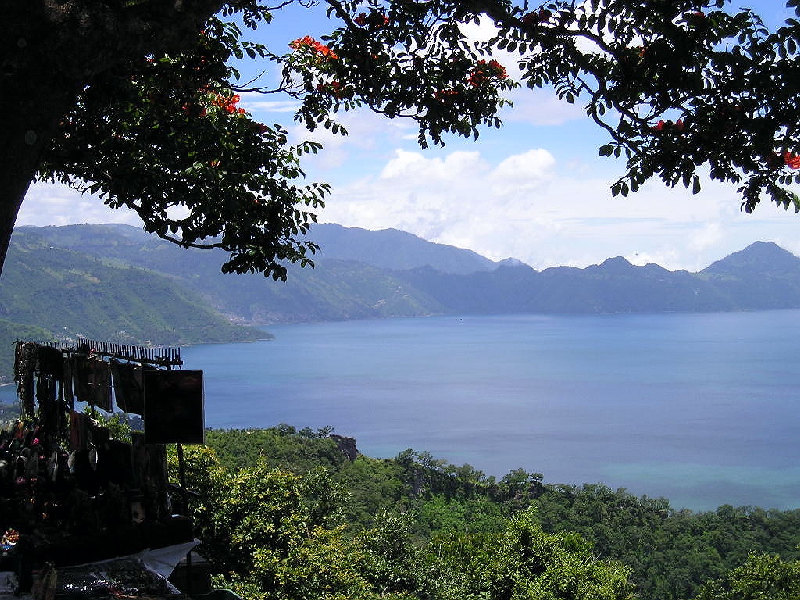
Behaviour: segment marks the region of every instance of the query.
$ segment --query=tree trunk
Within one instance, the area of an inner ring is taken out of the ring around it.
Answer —
[[[27,77],[14,77],[10,86],[0,93],[0,274],[3,265],[18,212],[39,165],[41,156],[55,132],[59,118],[66,113],[75,101],[78,92],[73,89],[63,89],[65,85],[55,85],[40,77],[36,71],[26,73]]]
[[[0,5],[0,274],[4,262],[17,215],[28,189],[38,170],[42,156],[58,129],[58,123],[75,103],[82,89],[97,75],[111,69],[124,69],[129,62],[153,54],[175,51],[192,42],[206,20],[220,9],[223,0],[193,0],[184,4],[183,0],[152,0],[136,3],[96,0],[1,0]]]

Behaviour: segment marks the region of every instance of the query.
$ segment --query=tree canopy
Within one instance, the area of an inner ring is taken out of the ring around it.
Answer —
[[[243,597],[336,598],[615,598],[724,600],[798,598],[800,577],[800,510],[783,511],[725,505],[707,513],[673,509],[667,499],[640,496],[599,484],[567,485],[543,482],[543,474],[516,469],[498,480],[468,465],[455,466],[426,452],[405,451],[390,459],[346,456],[328,428],[315,430],[283,424],[271,429],[207,430],[207,447],[186,447],[186,485],[197,494],[188,498],[202,552],[211,562],[213,571],[224,578],[216,583],[239,591]]]
[[[612,193],[626,195],[653,178],[699,191],[704,177],[737,185],[744,211],[752,211],[763,198],[800,211],[800,201],[791,186],[800,182],[800,136],[796,109],[800,92],[797,57],[800,22],[792,18],[773,32],[749,9],[733,10],[727,0],[603,0],[515,3],[504,0],[388,0],[299,2],[309,10],[327,10],[332,32],[316,40],[301,29],[288,48],[272,48],[244,40],[243,29],[269,28],[273,13],[292,1],[269,6],[258,0],[149,1],[85,0],[8,0],[0,8],[4,127],[0,141],[0,256],[2,262],[16,216],[31,180],[51,178],[97,194],[110,206],[135,209],[147,230],[183,246],[224,248],[229,254],[223,272],[253,271],[285,279],[287,262],[309,263],[316,246],[304,237],[328,191],[327,185],[305,182],[300,157],[320,149],[315,142],[292,143],[284,126],[260,124],[238,106],[241,92],[284,94],[298,102],[295,118],[311,129],[321,126],[343,134],[336,112],[366,108],[392,118],[410,118],[419,125],[419,145],[444,144],[448,135],[478,137],[481,127],[497,127],[505,93],[516,86],[553,87],[562,100],[584,104],[588,115],[609,135],[599,154],[625,159],[625,173],[612,185]],[[270,90],[239,79],[235,64],[240,59],[258,60],[261,68],[281,74]],[[473,40],[464,25],[493,23],[490,39]],[[785,2],[800,15],[799,0]]]

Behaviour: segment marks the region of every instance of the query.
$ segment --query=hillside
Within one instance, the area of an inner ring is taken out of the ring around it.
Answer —
[[[538,271],[514,260],[494,263],[470,251],[428,242],[397,230],[370,231],[318,224],[311,235],[322,247],[315,260],[316,269],[291,267],[288,282],[276,282],[258,275],[223,275],[219,269],[224,257],[222,251],[186,250],[125,225],[73,225],[62,227],[21,227],[16,230],[0,284],[0,319],[6,320],[6,338],[31,336],[19,327],[37,327],[37,337],[70,338],[81,336],[112,341],[166,345],[251,340],[267,334],[244,326],[299,322],[459,314],[557,313],[564,314],[728,311],[800,308],[800,258],[771,243],[756,243],[713,264],[699,272],[669,271],[655,264],[636,267],[620,256],[586,268],[556,267]]]
[[[620,256],[586,268],[558,267],[537,271],[525,265],[501,266],[494,270],[466,275],[440,273],[426,267],[395,274],[408,285],[424,291],[452,313],[479,314],[515,313],[541,313],[562,314],[696,312],[800,308],[800,259],[771,243],[757,243],[697,273],[669,271],[655,264],[635,266]]]
[[[367,259],[360,261],[337,258],[317,258],[315,269],[290,267],[289,282],[275,282],[258,274],[226,275],[219,272],[224,255],[223,251],[185,250],[132,227],[119,225],[76,225],[67,227],[19,228],[15,233],[14,240],[35,240],[39,243],[80,252],[116,266],[135,266],[166,275],[219,312],[234,321],[259,325],[275,323],[415,316],[446,312],[446,308],[439,305],[422,291],[411,289],[381,266],[390,252],[377,250],[384,242],[369,244],[361,240],[356,245],[365,249]],[[471,252],[436,245],[407,234],[400,236],[389,233],[392,238],[405,238],[404,261],[413,266],[431,264],[445,270],[451,267],[457,271],[485,268],[489,261]],[[323,253],[332,256],[351,256],[350,244],[344,243],[327,245]],[[332,238],[338,238],[337,226],[319,225],[320,232],[332,231]],[[445,258],[439,259],[431,248],[441,248]]]
[[[0,280],[0,340],[9,351],[0,353],[0,374],[10,374],[13,359],[11,345],[15,339],[75,339],[79,337],[132,344],[178,345],[205,342],[247,341],[265,337],[263,332],[232,323],[184,287],[165,275],[130,266],[110,265],[94,256],[56,247],[35,236],[15,235]]]
[[[393,270],[407,270],[426,266],[445,273],[468,274],[476,272],[493,270],[498,264],[472,251],[426,241],[412,234],[394,229],[388,229],[376,232],[358,228],[348,228],[334,224],[318,224],[312,230],[308,237],[320,246],[319,258],[363,262],[379,268]]]

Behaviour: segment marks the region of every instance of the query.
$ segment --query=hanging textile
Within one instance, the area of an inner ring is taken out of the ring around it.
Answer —
[[[74,355],[72,361],[74,384],[74,393],[77,400],[81,402],[89,403],[91,395],[89,388],[89,376],[88,357],[84,355]]]
[[[63,352],[59,349],[44,345],[39,345],[37,349],[37,369],[40,374],[47,374],[59,379],[63,377]]]
[[[32,416],[35,410],[34,399],[34,374],[36,365],[38,344],[31,342],[17,342],[15,352],[15,380],[17,384],[18,397],[21,401],[23,416]]]
[[[132,457],[133,483],[142,493],[142,502],[145,513],[147,519],[159,519],[170,514],[169,485],[167,476],[166,447],[162,444],[152,444],[147,442],[144,434],[137,432],[131,432],[132,446]]]
[[[76,369],[75,376],[75,392],[78,400],[84,402],[108,412],[112,412],[111,379],[111,375],[109,363],[93,356],[84,356],[76,355],[75,362]]]
[[[60,403],[57,402],[57,388],[55,378],[51,375],[40,372],[37,378],[36,393],[36,398],[39,408],[39,417],[42,423],[43,429],[51,435],[55,435],[59,429],[59,413],[61,409]]]
[[[70,447],[73,452],[81,452],[87,450],[87,445],[89,422],[89,417],[85,414],[72,411],[70,414]]]
[[[69,353],[63,358],[62,395],[67,408],[71,411],[74,407],[74,386],[73,381],[75,370],[75,357]]]
[[[117,406],[126,413],[144,414],[144,394],[143,367],[130,363],[123,363],[116,360],[111,360],[111,369],[114,393]]]

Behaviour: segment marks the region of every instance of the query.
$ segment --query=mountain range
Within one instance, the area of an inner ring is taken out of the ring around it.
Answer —
[[[620,256],[586,268],[556,267],[538,271],[517,261],[494,262],[471,251],[425,241],[409,233],[395,230],[371,231],[321,223],[312,229],[311,238],[320,245],[313,269],[290,267],[288,282],[275,282],[260,275],[223,275],[219,269],[225,254],[221,251],[184,249],[127,225],[80,225],[16,228],[0,282],[0,347],[9,348],[14,339],[73,339],[80,337],[135,344],[179,345],[206,342],[248,341],[268,336],[261,327],[276,323],[459,314],[554,313],[563,314],[728,311],[800,308],[800,258],[774,244],[759,241],[695,273],[667,270],[655,264],[635,266]],[[8,373],[7,361],[0,355],[0,372]]]

